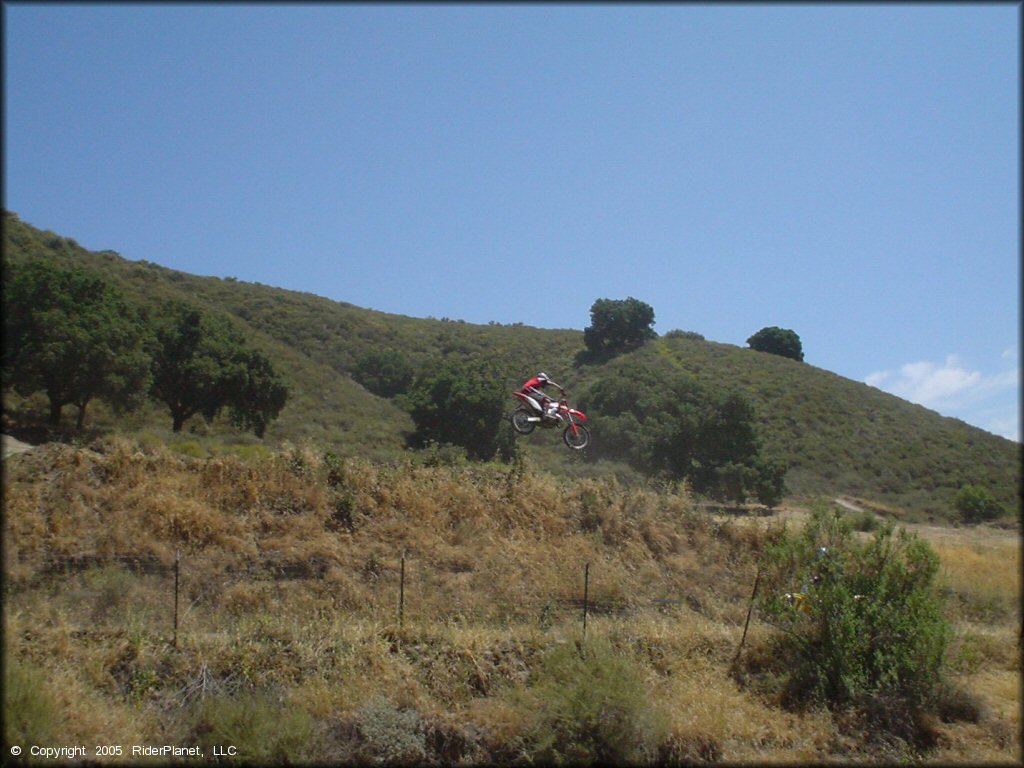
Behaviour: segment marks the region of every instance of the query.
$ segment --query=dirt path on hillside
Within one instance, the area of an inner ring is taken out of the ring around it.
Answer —
[[[968,539],[973,545],[990,546],[1020,545],[1021,540],[1021,531],[1011,528],[1000,528],[984,525],[964,527],[897,521],[897,525],[905,528],[932,542],[953,542],[962,543]],[[812,516],[809,509],[784,505],[775,509],[772,514],[763,516],[745,515],[715,514],[715,518],[723,521],[730,520],[743,524],[758,524],[765,525],[767,521],[784,521],[796,524],[803,524]],[[840,507],[851,512],[864,512],[863,508],[844,499],[836,498],[832,500]]]
[[[0,436],[0,445],[2,445],[2,456],[5,458],[10,455],[30,450],[35,446],[30,445],[8,435],[4,434]]]

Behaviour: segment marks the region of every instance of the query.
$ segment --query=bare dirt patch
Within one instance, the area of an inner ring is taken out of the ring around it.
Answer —
[[[30,445],[5,434],[0,436],[0,445],[2,445],[2,456],[5,458],[10,455],[31,450],[34,446]]]

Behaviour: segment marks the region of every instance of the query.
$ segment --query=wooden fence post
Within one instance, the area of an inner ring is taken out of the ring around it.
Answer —
[[[585,641],[587,627],[589,592],[589,573],[590,565],[588,561],[585,565],[584,592],[583,605],[583,628],[582,639]]]
[[[399,629],[401,632],[403,626],[404,616],[404,604],[405,582],[406,558],[406,553],[404,549],[401,558],[400,581],[399,610],[398,619]]]
[[[179,611],[179,596],[180,574],[180,548],[176,552],[174,574],[174,622],[173,645],[176,650],[178,645]]]
[[[732,663],[734,664],[739,660],[740,654],[744,645],[752,613],[761,575],[761,568],[759,562],[756,575],[744,628],[743,634],[735,656]]]

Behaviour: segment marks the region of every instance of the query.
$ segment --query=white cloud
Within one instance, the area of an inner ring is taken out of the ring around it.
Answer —
[[[984,378],[981,372],[964,369],[956,355],[949,355],[942,366],[926,361],[909,363],[902,366],[894,380],[892,372],[886,371],[871,374],[866,379],[867,383],[903,398],[928,407],[934,407],[955,396],[980,385]]]
[[[1018,391],[1020,379],[1020,371],[1016,349],[1010,347],[1002,355],[1003,366],[1008,364],[1013,367],[988,376],[965,366],[956,354],[948,355],[943,365],[928,361],[908,362],[896,372],[889,370],[875,372],[865,378],[865,383],[907,400],[963,420],[988,431],[1016,440],[1020,440]]]

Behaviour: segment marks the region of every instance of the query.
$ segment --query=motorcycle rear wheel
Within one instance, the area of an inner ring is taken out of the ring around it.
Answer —
[[[510,417],[511,424],[514,430],[520,434],[526,435],[531,433],[536,428],[536,422],[529,421],[532,415],[530,411],[525,408],[521,407],[513,411]]]
[[[589,444],[590,438],[590,433],[586,426],[579,424],[567,426],[563,434],[563,440],[568,447],[575,450],[582,450]]]

